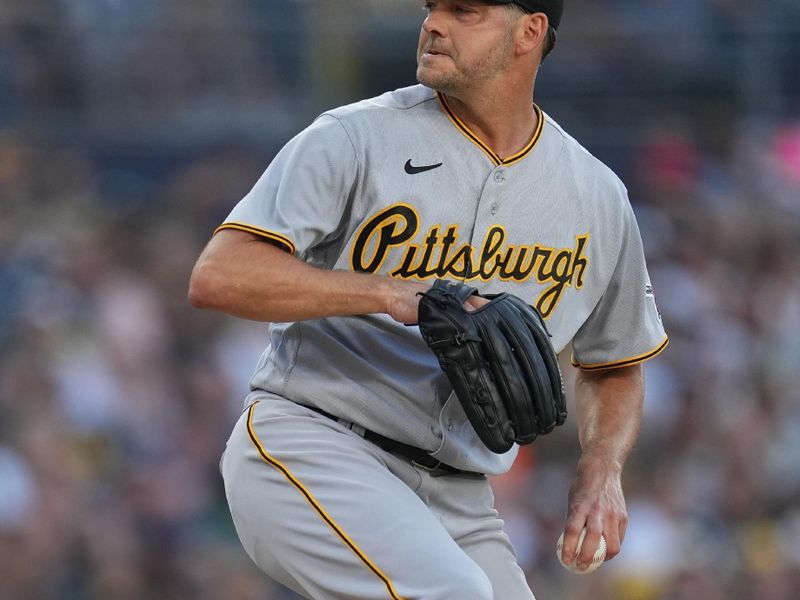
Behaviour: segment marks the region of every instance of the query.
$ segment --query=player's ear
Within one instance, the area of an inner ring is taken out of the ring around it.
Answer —
[[[518,32],[517,47],[521,54],[526,54],[536,51],[541,51],[546,38],[549,23],[546,15],[542,13],[534,13],[532,14],[527,14],[520,20]]]

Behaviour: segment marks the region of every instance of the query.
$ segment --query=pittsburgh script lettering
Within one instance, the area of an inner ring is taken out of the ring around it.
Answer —
[[[488,281],[497,278],[503,281],[525,282],[532,277],[545,288],[536,300],[536,308],[546,317],[552,314],[566,286],[582,287],[588,262],[585,254],[590,234],[576,235],[574,248],[552,248],[540,245],[512,244],[506,242],[506,231],[500,224],[490,227],[480,245],[473,246],[466,242],[461,242],[457,225],[434,225],[419,239],[417,235],[420,229],[420,217],[410,205],[396,204],[372,216],[358,231],[352,250],[351,265],[354,271],[374,273],[380,271],[393,249],[402,251],[400,260],[386,269],[390,276],[403,279],[455,278],[459,279]]]

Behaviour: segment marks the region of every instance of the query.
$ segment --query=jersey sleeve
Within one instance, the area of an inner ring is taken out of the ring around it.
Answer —
[[[354,190],[358,173],[358,162],[355,149],[342,123],[333,116],[323,115],[284,146],[248,194],[238,203],[215,233],[223,229],[236,229],[252,233],[292,254],[302,257],[306,251],[323,241],[339,227],[345,207]]]
[[[648,360],[661,352],[667,346],[668,341],[656,303],[654,292],[648,275],[640,233],[631,206],[625,197],[620,250],[612,276],[604,293],[592,312],[573,338],[572,364],[585,370],[594,370],[627,366]]]

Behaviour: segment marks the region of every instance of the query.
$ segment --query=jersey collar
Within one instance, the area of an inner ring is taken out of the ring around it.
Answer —
[[[517,163],[530,153],[536,145],[541,137],[544,125],[543,112],[534,102],[533,107],[538,119],[536,128],[531,139],[521,151],[502,160],[496,153],[473,132],[469,128],[455,113],[449,104],[445,95],[437,91],[437,97],[445,112],[448,117],[461,133],[482,150],[492,161],[497,166],[508,166]]]

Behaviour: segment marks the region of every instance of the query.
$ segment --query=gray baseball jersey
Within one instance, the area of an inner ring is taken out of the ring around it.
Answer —
[[[220,227],[248,231],[320,268],[385,274],[393,278],[432,281],[436,278],[466,280],[484,293],[510,292],[537,306],[546,319],[555,349],[560,352],[571,343],[573,363],[589,370],[638,363],[659,354],[667,342],[648,277],[639,231],[624,187],[618,178],[536,107],[540,123],[527,147],[503,161],[455,115],[444,96],[418,85],[327,112],[285,146],[247,196],[243,198]],[[447,380],[415,327],[403,326],[384,314],[375,314],[270,324],[270,340],[252,379],[249,405],[267,392],[323,410],[398,441],[424,449],[443,462],[460,469],[498,475],[510,468],[517,448],[499,456],[486,449],[471,428]]]

